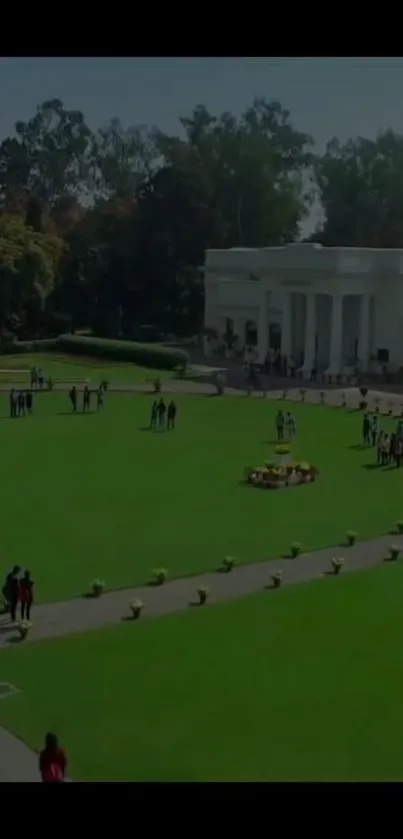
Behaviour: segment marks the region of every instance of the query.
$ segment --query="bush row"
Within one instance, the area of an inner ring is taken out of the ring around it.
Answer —
[[[172,370],[178,367],[183,368],[188,364],[188,354],[181,349],[165,347],[161,345],[141,344],[129,341],[121,341],[88,337],[80,335],[62,335],[57,338],[41,340],[19,342],[15,341],[3,344],[1,351],[6,354],[21,353],[30,353],[46,351],[55,351],[73,355],[86,356],[136,363],[141,366],[164,370]]]

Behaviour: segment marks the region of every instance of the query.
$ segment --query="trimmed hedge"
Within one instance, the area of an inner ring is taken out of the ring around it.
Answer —
[[[88,337],[80,335],[62,335],[55,339],[47,339],[40,341],[10,342],[2,346],[2,352],[7,354],[16,353],[29,353],[53,350],[67,354],[130,362],[146,367],[157,369],[173,370],[177,367],[184,367],[189,363],[188,355],[184,350],[165,347],[161,345],[141,344],[129,341],[121,341]]]

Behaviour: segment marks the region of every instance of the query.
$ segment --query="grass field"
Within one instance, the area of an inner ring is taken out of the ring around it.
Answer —
[[[71,415],[67,394],[39,394],[34,417],[9,421],[7,397],[3,397],[3,410],[0,414],[2,498],[1,576],[16,562],[30,568],[37,583],[37,601],[66,598],[81,594],[96,577],[104,579],[109,589],[145,583],[154,567],[166,567],[171,577],[217,568],[225,555],[233,555],[243,564],[283,554],[294,540],[300,540],[305,550],[338,543],[351,527],[363,538],[387,532],[397,519],[403,518],[403,470],[380,471],[362,468],[373,463],[375,453],[351,448],[361,441],[361,414],[319,406],[293,405],[299,430],[294,454],[317,465],[321,473],[316,483],[277,492],[254,489],[240,484],[245,466],[262,464],[271,455],[275,413],[279,402],[241,398],[179,397],[178,427],[174,433],[153,433],[146,430],[152,396],[108,395],[103,414]]]
[[[82,358],[74,356],[51,354],[43,354],[25,355],[18,354],[0,356],[0,383],[20,383],[27,386],[30,381],[29,370],[34,366],[43,369],[46,377],[51,376],[54,380],[69,381],[83,381],[88,379],[97,385],[102,379],[106,379],[110,382],[123,383],[144,383],[158,377],[162,380],[170,379],[176,374],[171,371],[159,371],[129,363],[107,364],[100,359]]]
[[[0,721],[34,747],[41,745],[44,731],[55,728],[68,750],[74,779],[185,780],[395,780],[403,778],[403,729],[401,724],[403,693],[403,564],[391,563],[373,570],[326,579],[142,623],[128,623],[103,631],[1,652],[1,676],[23,692],[0,702]]]

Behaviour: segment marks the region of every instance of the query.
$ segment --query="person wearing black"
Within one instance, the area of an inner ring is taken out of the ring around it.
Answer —
[[[20,391],[18,395],[18,416],[25,416],[25,395],[23,391]]]
[[[156,428],[157,422],[158,405],[156,400],[154,400],[152,404],[151,411],[149,428],[153,430]]]
[[[19,595],[21,615],[21,620],[27,619],[29,622],[30,618],[31,609],[33,602],[33,594],[34,584],[29,571],[25,571],[23,578],[19,581]]]
[[[25,399],[27,411],[30,415],[32,414],[33,402],[33,395],[32,391],[27,391]]]
[[[89,412],[90,408],[90,392],[88,387],[87,384],[84,388],[83,397],[83,412]]]
[[[10,418],[15,418],[17,415],[17,395],[15,389],[13,388],[10,393]]]
[[[103,408],[104,394],[104,390],[102,384],[101,384],[97,390],[97,410],[99,411]]]
[[[159,403],[158,404],[158,409],[159,428],[163,428],[165,424],[166,406],[163,398],[161,398]]]
[[[17,564],[7,576],[2,591],[5,602],[9,605],[11,621],[16,622],[16,613],[19,597],[19,574],[21,570]]]
[[[369,445],[371,444],[371,440],[370,431],[371,431],[370,420],[368,414],[366,413],[363,418],[362,433],[363,441],[364,445]]]
[[[69,397],[71,402],[73,412],[77,412],[77,391],[75,386],[73,386],[70,391],[69,393]]]
[[[172,429],[172,431],[175,427],[175,421],[176,417],[177,409],[175,402],[173,400],[169,403],[167,411],[167,428],[168,430]]]

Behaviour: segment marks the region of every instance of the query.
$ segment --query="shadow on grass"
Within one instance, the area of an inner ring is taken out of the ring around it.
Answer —
[[[262,445],[292,445],[286,440],[282,441],[277,439],[272,439],[268,440],[262,441]]]
[[[281,587],[281,585],[277,585],[273,582],[270,582],[263,587],[264,590],[268,591],[275,590],[279,590]]]
[[[128,615],[121,618],[121,622],[131,622],[131,623],[135,622],[135,619],[133,617],[133,616]]]
[[[7,639],[7,643],[16,644],[22,643],[21,642],[25,639],[20,636],[14,636],[12,637]]]
[[[385,471],[381,464],[375,463],[372,463],[368,464],[362,464],[361,468],[368,470],[366,471],[371,471],[376,470],[381,471],[379,470]]]
[[[151,580],[146,584],[150,587],[154,587],[158,588],[162,587],[164,583],[159,581],[160,580]]]
[[[138,430],[142,432],[146,432],[161,433],[165,432],[168,430],[165,426],[163,427],[153,427],[155,428],[148,426],[140,426],[142,427],[138,427]]]
[[[367,444],[361,443],[357,444],[354,444],[349,446],[348,448],[351,450],[355,450],[359,451],[364,450],[370,448]]]
[[[82,417],[89,415],[92,415],[98,412],[94,410],[92,410],[83,412],[82,410],[72,411],[61,411],[57,412],[57,416],[68,416],[75,417],[73,416]]]

